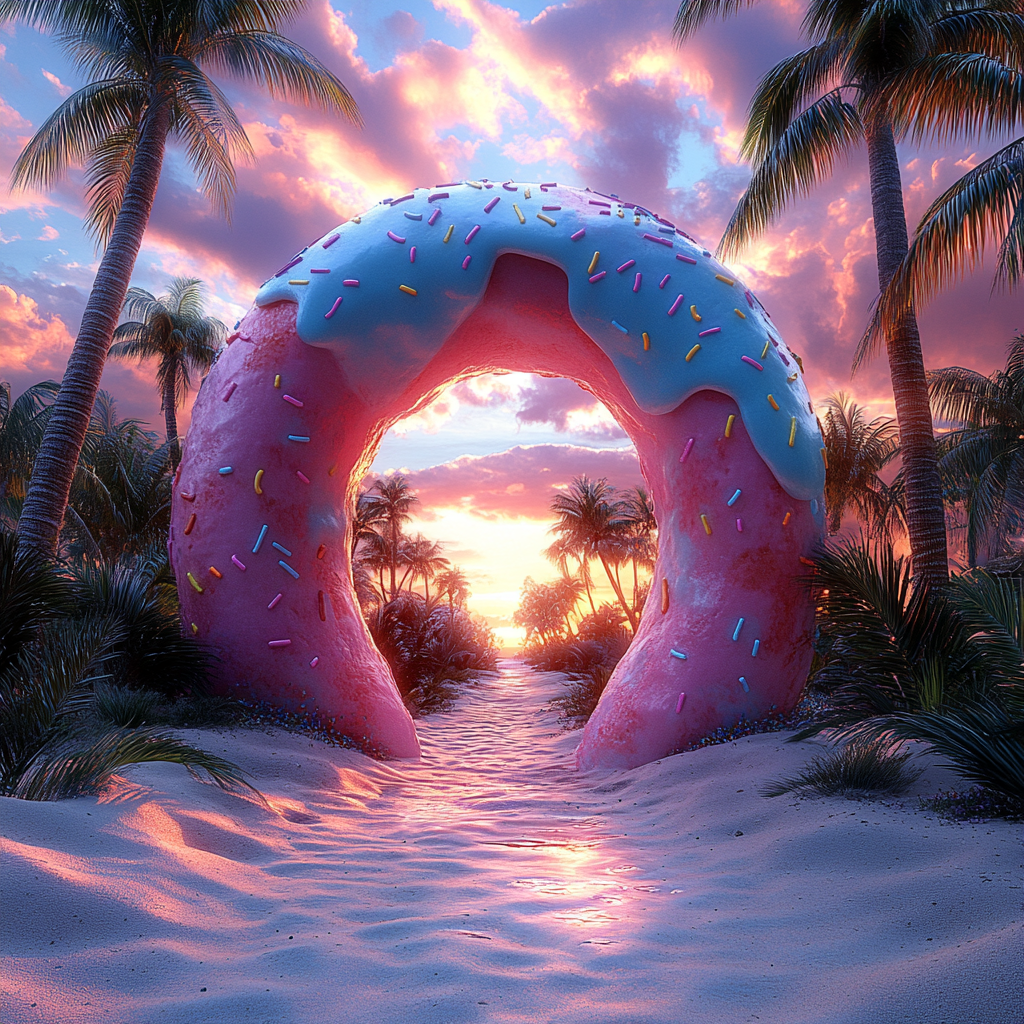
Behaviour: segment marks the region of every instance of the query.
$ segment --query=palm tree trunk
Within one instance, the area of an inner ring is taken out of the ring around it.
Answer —
[[[169,445],[170,455],[172,467],[176,470],[181,460],[181,452],[176,423],[176,395],[175,380],[173,376],[164,382],[162,400],[167,440]]]
[[[389,554],[390,582],[390,598],[393,602],[397,596],[396,583],[396,574],[398,554],[398,521],[393,515],[390,526],[391,540],[391,548]]]
[[[169,109],[164,102],[152,104],[147,112],[121,207],[95,279],[82,320],[36,459],[18,527],[19,546],[54,556],[75,470],[83,445],[108,352],[152,208],[157,189],[169,126]]]
[[[898,423],[905,483],[907,524],[915,576],[938,586],[948,580],[946,534],[941,482],[938,470],[931,412],[916,315],[912,311],[887,331],[886,344]],[[890,123],[876,119],[865,126],[875,232],[879,286],[883,292],[908,251],[908,237],[897,153]]]
[[[620,586],[617,580],[613,574],[605,557],[599,551],[599,558],[604,568],[617,599],[627,618],[632,632],[635,634],[637,626],[632,610],[626,602]]]
[[[587,560],[585,555],[580,556],[580,566],[586,591],[592,614],[596,614],[596,609],[592,594],[590,576],[587,566]]]

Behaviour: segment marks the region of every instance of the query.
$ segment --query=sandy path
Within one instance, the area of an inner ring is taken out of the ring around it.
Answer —
[[[115,799],[42,804],[2,800],[4,1021],[231,1023],[240,1022],[598,1022],[737,1021],[951,1024],[1016,1024],[1022,1017],[1021,828],[1010,823],[950,824],[909,808],[835,800],[762,799],[755,791],[764,778],[790,772],[816,749],[810,744],[782,745],[780,735],[755,737],[625,772],[575,774],[570,756],[579,734],[562,734],[544,704],[560,679],[505,662],[500,675],[470,689],[454,713],[420,723],[423,762],[382,764],[280,732],[196,733],[197,741],[244,764],[271,801],[271,810],[198,785],[173,765],[136,769]],[[950,785],[950,776],[932,766],[916,791]]]

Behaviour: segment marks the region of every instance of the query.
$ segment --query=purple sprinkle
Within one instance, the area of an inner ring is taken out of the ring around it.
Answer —
[[[433,202],[440,199],[446,199],[450,197],[450,194],[447,192],[435,192],[428,197],[428,202]]]
[[[671,247],[673,246],[673,242],[669,239],[659,237],[648,233],[644,233],[643,238],[649,240]]]
[[[695,265],[697,262],[696,260],[680,253],[677,253],[675,258],[683,262]]]
[[[494,207],[500,202],[501,198],[500,196],[495,196],[486,204],[484,208],[484,212],[489,214]]]
[[[747,363],[752,366],[759,371],[763,371],[763,367],[760,363],[753,359],[745,355],[741,356],[741,360]]]
[[[742,518],[736,518],[736,528],[738,532],[743,532]]]
[[[285,393],[282,397],[285,401],[294,406],[299,408],[303,408],[303,402]]]
[[[558,205],[545,205],[541,207],[543,211],[560,211],[562,206]]]
[[[331,308],[325,315],[324,319],[330,319],[335,314],[342,303],[342,297],[339,296],[335,301]]]
[[[708,251],[707,250],[703,250],[702,254],[704,257],[711,258],[712,254]]]
[[[585,233],[585,229],[581,228],[570,236],[571,240],[575,241],[580,239],[584,237]]]
[[[278,648],[288,646],[292,643],[290,639],[284,639],[282,640],[276,640],[268,642],[268,646],[272,648]]]
[[[297,256],[280,269],[274,276],[279,277],[281,276],[290,269],[302,261],[302,256]]]
[[[222,399],[225,403],[229,400],[238,386],[236,382],[232,382],[229,387]]]
[[[601,271],[588,278],[590,283],[594,283],[600,280],[606,276],[606,271]]]
[[[343,282],[343,286],[352,287],[359,287],[359,279],[344,279]]]
[[[481,226],[477,223],[470,231],[467,235],[465,239],[465,244],[469,244],[479,231]]]
[[[335,243],[340,237],[340,233],[334,233],[322,243],[322,248],[326,249]]]
[[[514,185],[509,182],[506,182],[501,185],[506,190],[511,192],[515,192],[518,190],[518,186]]]
[[[626,262],[617,268],[617,272],[621,273],[635,265],[636,261],[633,259],[631,259]]]
[[[753,298],[751,293],[748,289],[744,294],[750,308],[753,308],[754,306]]]
[[[664,289],[665,286],[670,279],[671,275],[667,273],[661,280],[659,284],[659,289]]]
[[[437,220],[441,213],[441,208],[435,208],[429,218],[427,223],[432,226]]]
[[[315,274],[327,274],[331,272],[329,269],[315,268],[311,268],[308,273]]]
[[[669,309],[667,315],[673,316],[683,302],[684,298],[683,294],[680,293],[675,300]]]
[[[406,240],[404,237],[400,236],[389,230],[386,236],[397,243],[404,244]]]
[[[233,554],[231,557],[231,561],[242,571],[246,571],[246,566]]]
[[[642,278],[642,274],[638,272],[635,276],[635,279],[632,291],[635,293],[639,292],[641,285]]]
[[[556,182],[551,182],[549,183],[541,183],[539,187],[543,189],[552,188],[558,187]]]
[[[662,224],[674,230],[675,226],[673,223],[662,218],[656,216],[655,218]]]
[[[309,663],[311,668],[315,668],[317,665],[319,661],[319,657],[314,657]]]
[[[462,269],[468,269],[471,261],[472,257],[471,255],[467,255],[462,263]]]
[[[414,214],[407,211],[403,215],[408,219],[418,221],[422,220],[422,214],[418,213]]]
[[[598,211],[599,215],[605,215],[610,216],[611,212],[610,209],[601,209]]]
[[[271,610],[280,602],[283,596],[283,593],[278,593],[272,600],[268,605],[268,609]]]
[[[686,696],[685,692],[681,692],[678,698],[676,708],[676,715],[681,714],[683,707],[685,702]]]
[[[690,438],[687,443],[683,452],[679,460],[680,463],[684,463],[687,459],[694,445],[694,438]]]
[[[416,255],[416,246],[412,246],[410,249],[409,256],[410,263],[414,263]]]
[[[610,204],[602,201],[589,200],[589,205],[594,205],[600,207],[609,207],[610,209]]]
[[[390,204],[393,206],[410,199],[414,198],[414,193],[411,193],[396,199],[392,200]]]
[[[698,337],[703,337],[718,333],[721,331],[721,327],[713,327],[715,328],[710,328],[698,333]]]
[[[663,227],[658,229],[660,233],[670,234],[674,234],[675,232],[674,228],[670,227]]]

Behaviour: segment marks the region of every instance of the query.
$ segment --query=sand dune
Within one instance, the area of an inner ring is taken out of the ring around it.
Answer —
[[[793,771],[817,750],[814,744],[784,744],[782,734],[754,737],[626,771],[577,774],[570,756],[579,734],[562,734],[544,704],[560,680],[507,662],[501,675],[472,688],[455,713],[421,722],[422,764],[381,763],[280,732],[201,732],[190,738],[244,765],[269,799],[266,807],[193,782],[177,765],[137,768],[107,797],[46,804],[2,800],[4,1021],[212,1024],[360,1021],[407,1022],[765,1022],[1015,1024],[1022,1019],[1021,828],[1011,823],[949,823],[917,810],[913,794],[898,804],[760,797],[763,780]],[[913,792],[928,793],[953,784],[952,776],[932,764]]]

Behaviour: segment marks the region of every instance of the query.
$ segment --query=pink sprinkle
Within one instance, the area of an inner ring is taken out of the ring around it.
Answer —
[[[748,289],[745,293],[745,297],[750,307],[753,308],[754,305],[753,298],[751,293]]]
[[[590,283],[594,283],[600,280],[606,276],[606,271],[601,271],[588,278]]]
[[[229,400],[237,388],[238,387],[237,382],[232,382],[229,386],[222,400],[226,402]]]
[[[683,464],[687,459],[694,445],[694,438],[690,438],[679,460]]]
[[[653,235],[649,233],[645,233],[643,236],[644,239],[650,240],[669,247],[673,247],[673,242],[669,239]]]
[[[659,283],[659,288],[663,290],[665,286],[670,279],[671,275],[670,274],[666,274]]]
[[[450,197],[450,194],[447,192],[435,192],[428,197],[428,202],[433,202],[440,199],[446,199]]]
[[[272,648],[277,648],[289,646],[291,643],[291,639],[284,639],[282,640],[268,641],[268,646]]]
[[[300,408],[304,407],[304,403],[302,401],[298,400],[287,394],[284,394],[282,397],[285,401],[294,406]]]
[[[585,234],[585,229],[581,228],[570,236],[571,240],[575,241],[581,239]]]
[[[681,292],[675,300],[667,312],[667,315],[673,316],[683,302],[684,298],[683,294]]]
[[[594,205],[600,207],[610,207],[611,204],[601,201],[590,200],[588,205]]]
[[[479,231],[481,226],[478,224],[473,227],[467,235],[465,239],[465,244],[469,244]]]
[[[334,233],[322,243],[322,248],[326,249],[335,243],[340,237],[340,233]]]
[[[736,521],[736,525],[737,531],[742,533],[743,531],[742,519],[737,517]]]
[[[427,223],[432,226],[440,216],[441,212],[441,208],[435,208],[428,219]]]
[[[391,201],[390,205],[394,206],[409,199],[414,198],[414,193],[411,193]]]
[[[462,263],[462,269],[468,269],[471,261],[472,257],[471,255],[467,255]]]
[[[411,246],[409,256],[410,263],[414,263],[416,255],[416,246]]]
[[[611,212],[610,209],[601,209],[598,211],[599,215],[605,215],[610,216]]]
[[[632,291],[635,293],[639,292],[641,285],[642,278],[642,274],[638,272],[635,276],[635,279]]]
[[[558,205],[545,205],[541,207],[543,211],[560,211],[562,206]]]
[[[404,244],[406,240],[406,238],[398,235],[393,232],[389,230],[386,236],[397,243]]]
[[[695,265],[697,261],[694,259],[683,254],[677,253],[676,255],[676,259],[686,263],[693,264]]]
[[[617,268],[617,272],[621,273],[635,265],[636,261],[633,259],[631,259],[626,262]]]
[[[506,182],[501,185],[506,190],[511,192],[515,192],[518,190],[518,186],[514,185],[509,182]]]
[[[685,692],[681,692],[678,698],[675,712],[677,715],[681,713],[685,702],[686,696]]]
[[[335,314],[342,303],[342,299],[339,295],[336,299],[330,310],[325,314],[325,319],[330,319]]]
[[[231,557],[231,561],[242,571],[246,571],[246,566],[233,554]]]
[[[331,272],[329,269],[317,268],[311,268],[308,273],[315,274],[327,274]]]
[[[303,260],[301,256],[297,256],[280,269],[274,276],[279,277]]]
[[[301,481],[307,484],[311,483],[310,482],[309,478],[305,476],[302,472],[297,470],[296,474]]]
[[[721,327],[713,327],[715,328],[710,328],[698,333],[698,337],[703,337],[718,333],[721,331]]]
[[[311,668],[315,668],[317,665],[319,661],[319,657],[314,657],[309,663]]]
[[[552,188],[558,187],[556,182],[552,182],[550,183],[541,183],[539,187],[543,189]]]
[[[343,286],[352,287],[359,287],[360,283],[358,279],[344,279],[343,282]]]
[[[763,371],[763,367],[760,363],[753,359],[745,355],[741,356],[741,360],[752,366],[759,371]]]
[[[278,593],[272,600],[268,605],[268,610],[272,610],[281,600],[283,596],[283,593]]]
[[[495,196],[486,204],[484,208],[484,212],[489,214],[494,207],[500,202],[501,198],[500,196]]]

